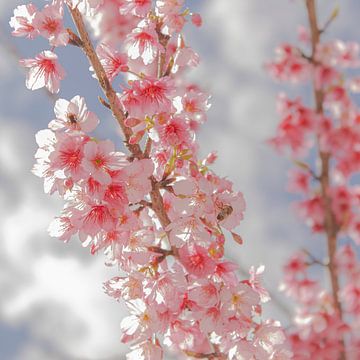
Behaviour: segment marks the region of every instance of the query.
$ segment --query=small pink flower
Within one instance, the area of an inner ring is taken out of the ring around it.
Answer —
[[[297,169],[291,169],[288,173],[289,180],[288,185],[288,191],[294,192],[305,193],[305,194],[309,192],[310,173]]]
[[[238,226],[243,219],[246,206],[245,200],[241,192],[235,193],[231,193],[225,192],[216,195],[215,202],[218,209],[217,219],[220,225],[225,228],[231,231],[237,226]],[[230,208],[230,212],[226,212]]]
[[[192,13],[191,20],[192,22],[195,26],[200,27],[202,24],[202,19],[200,14],[196,13],[194,13],[193,15]]]
[[[58,99],[55,104],[54,111],[57,118],[49,123],[49,128],[55,131],[60,129],[65,130],[69,130],[73,131],[76,130],[86,132],[90,132],[94,130],[98,124],[99,120],[96,115],[88,110],[84,98],[77,95],[69,101],[62,99]]]
[[[125,15],[128,14],[132,14],[141,17],[145,17],[151,8],[152,2],[152,0],[125,0],[125,2],[119,9],[120,13]]]
[[[168,77],[164,77],[160,79],[148,79],[141,81],[137,81],[133,83],[133,86],[136,94],[139,98],[144,114],[151,116],[157,113],[167,113],[172,111],[173,109],[171,98],[174,89],[172,80]]]
[[[202,123],[206,120],[206,111],[211,107],[208,103],[209,95],[205,93],[198,91],[194,90],[189,92],[186,92],[182,98],[183,111],[191,121],[192,120]]]
[[[45,6],[41,12],[37,12],[34,19],[33,24],[38,30],[40,34],[49,40],[50,45],[55,46],[65,46],[68,42],[69,36],[63,25],[63,11],[62,4],[59,2]]]
[[[146,341],[131,347],[131,352],[127,353],[126,358],[126,360],[158,360],[163,358],[163,352],[162,348],[158,342],[158,340],[155,344],[152,340],[147,340],[149,341]]]
[[[74,219],[74,223],[82,234],[94,236],[101,230],[110,231],[114,229],[116,223],[116,219],[111,214],[107,206],[105,205],[94,203],[93,205],[92,203],[87,205],[82,212],[81,216],[79,216]]]
[[[144,159],[142,160],[134,161],[124,168],[122,174],[120,178],[126,183],[126,191],[128,198],[129,202],[135,203],[141,200],[151,191],[152,187],[149,177],[153,174],[154,166],[152,160],[148,159]]]
[[[48,231],[50,236],[55,237],[57,237],[65,242],[67,242],[78,230],[74,225],[72,222],[71,217],[66,216],[62,216],[54,219],[49,226]]]
[[[223,288],[220,295],[221,301],[225,303],[233,313],[235,315],[242,315],[246,317],[251,317],[252,311],[254,306],[258,305],[259,301],[259,295],[248,285],[243,283],[239,283],[236,287],[230,288]]]
[[[109,170],[121,169],[123,167],[127,164],[127,162],[124,154],[119,152],[119,153],[114,152],[114,144],[109,140],[99,142],[91,141],[86,144],[84,148],[84,160],[83,165],[86,170],[91,174],[93,178],[103,184],[110,184],[111,180],[111,176],[109,174]]]
[[[116,208],[122,208],[126,205],[127,205],[129,200],[128,199],[127,194],[126,187],[125,183],[119,182],[112,182],[106,187],[103,200],[107,202],[110,206],[112,206]]]
[[[162,144],[166,146],[175,146],[184,143],[186,144],[190,142],[189,130],[187,125],[183,118],[179,117],[173,117],[165,124],[158,127],[159,137]]]
[[[25,36],[31,39],[35,38],[39,33],[38,29],[33,25],[33,21],[37,11],[36,7],[31,3],[30,4],[17,6],[14,12],[14,16],[10,20],[9,25],[14,29],[11,35],[18,36]]]
[[[121,328],[124,333],[122,338],[122,342],[126,343],[134,339],[141,340],[149,337],[153,335],[156,331],[159,326],[159,322],[157,314],[154,308],[149,306],[145,303],[143,299],[128,300],[126,303],[131,313],[131,315],[124,318],[121,323]]]
[[[57,61],[57,55],[51,51],[45,50],[36,56],[35,59],[24,59],[20,60],[20,64],[25,67],[29,68],[27,75],[26,83],[26,87],[31,90],[35,90],[40,88],[45,87],[52,93],[59,93],[60,81],[65,77],[65,71]]]
[[[188,298],[193,301],[199,306],[203,308],[210,308],[216,305],[219,301],[218,294],[218,290],[214,283],[207,281],[201,281],[199,285],[196,285],[189,291]]]
[[[128,72],[127,58],[126,54],[120,53],[108,45],[104,44],[97,45],[96,51],[100,60],[100,61],[103,66],[107,76],[111,83],[115,77],[121,72]],[[89,69],[93,71],[92,67]]]
[[[187,271],[191,274],[203,278],[211,274],[215,271],[216,264],[209,256],[208,252],[205,248],[198,245],[191,243],[193,244],[187,244],[183,246],[179,249],[179,255],[180,261]]]
[[[82,163],[84,156],[84,140],[82,137],[74,136],[58,136],[59,142],[54,152],[53,151],[49,157],[52,164],[53,169],[62,170],[66,176],[70,176],[76,181],[82,179],[86,174],[84,169]]]
[[[179,13],[184,3],[184,0],[156,0],[156,7],[160,14],[163,15],[167,15],[173,13]]]
[[[271,299],[269,294],[267,290],[262,286],[261,282],[261,278],[260,278],[263,273],[265,269],[265,265],[261,265],[255,270],[254,266],[251,266],[250,271],[249,269],[250,277],[249,282],[254,291],[257,292],[260,297],[261,302],[265,303]]]
[[[128,37],[126,41],[127,46],[128,46],[127,50],[128,56],[132,59],[136,59],[140,57],[145,65],[151,64],[155,59],[159,51],[163,48],[158,41],[158,36],[155,30],[154,24],[148,21],[144,20],[133,31]]]
[[[142,105],[141,101],[136,92],[133,88],[123,91],[123,92],[120,98],[120,99],[122,106],[129,116],[128,119],[130,119],[126,121],[126,125],[131,128],[131,119],[136,119],[140,119],[144,117],[144,114],[142,109]]]
[[[266,67],[270,74],[276,79],[283,81],[287,81],[297,83],[308,79],[310,74],[311,66],[307,60],[303,58],[300,51],[296,47],[289,44],[283,44],[276,49],[276,57],[275,61],[266,65]]]

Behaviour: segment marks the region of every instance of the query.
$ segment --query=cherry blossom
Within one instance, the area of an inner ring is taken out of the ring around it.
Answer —
[[[104,44],[99,44],[96,50],[100,60],[109,79],[111,81],[121,72],[125,72],[129,69],[127,65],[127,59],[126,55],[117,51],[113,49],[109,46]],[[94,69],[91,66],[90,70]]]
[[[77,95],[69,101],[62,99],[57,100],[55,104],[54,110],[56,118],[49,123],[49,128],[53,130],[53,131],[62,130],[72,131],[76,130],[81,131],[87,133],[93,131],[99,123],[99,120],[96,115],[88,110],[85,103],[85,99]]]
[[[24,59],[20,61],[21,65],[29,69],[27,75],[26,83],[26,87],[31,90],[35,90],[40,88],[45,87],[52,93],[58,93],[60,88],[60,81],[65,77],[65,72],[57,60],[58,58],[56,54],[49,50],[45,50],[39,54],[33,59]]]
[[[148,22],[145,20],[140,23],[138,27],[134,29],[132,33],[130,33],[126,42],[128,46],[128,51],[127,49],[128,56],[132,59],[136,59],[140,57],[145,65],[151,64],[155,59],[158,53],[162,48],[158,40],[158,37],[153,24]]]
[[[57,46],[66,45],[68,41],[69,36],[64,27],[62,22],[63,18],[63,9],[61,3],[57,2],[57,3],[45,5],[44,9],[36,14],[33,21],[33,25],[39,32],[39,34],[50,40],[49,41],[50,45]]]
[[[35,38],[39,33],[38,29],[33,25],[33,21],[35,16],[37,12],[37,8],[32,3],[25,5],[19,5],[14,11],[14,15],[11,19],[9,23],[12,28],[14,28],[12,35],[17,36],[23,36],[27,37],[31,39]]]

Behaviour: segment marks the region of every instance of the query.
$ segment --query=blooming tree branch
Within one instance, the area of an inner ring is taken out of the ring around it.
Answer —
[[[359,340],[356,329],[358,322],[358,301],[353,298],[359,286],[359,264],[352,245],[344,245],[339,242],[340,237],[352,239],[355,244],[359,244],[359,188],[352,183],[353,176],[359,172],[359,148],[360,144],[359,109],[351,98],[351,93],[358,92],[358,78],[347,80],[346,68],[359,68],[359,44],[350,42],[346,43],[339,40],[322,42],[322,36],[338,14],[336,8],[322,28],[318,24],[315,0],[305,0],[309,26],[309,30],[301,28],[299,34],[299,41],[310,50],[310,54],[296,46],[289,44],[282,45],[278,52],[278,58],[268,65],[268,69],[276,79],[298,83],[310,83],[314,99],[314,108],[304,106],[300,98],[291,101],[286,95],[279,96],[279,108],[282,118],[275,137],[270,141],[279,151],[289,150],[297,168],[290,172],[289,190],[300,193],[306,198],[297,207],[300,214],[315,233],[323,233],[326,239],[327,261],[321,261],[306,250],[301,251],[294,255],[285,266],[285,280],[282,288],[300,304],[295,320],[296,330],[290,334],[295,359],[321,358],[338,359],[355,359],[359,351]],[[331,291],[329,292],[310,276],[309,269],[314,264],[321,265],[329,274]],[[318,170],[314,172],[312,164],[314,156]]]
[[[240,281],[236,265],[224,258],[225,235],[229,234],[237,244],[242,244],[242,238],[234,231],[243,218],[245,203],[241,193],[234,191],[230,181],[215,174],[210,168],[217,156],[212,153],[202,160],[197,153],[196,131],[206,119],[209,96],[196,84],[188,82],[184,75],[188,68],[198,64],[198,56],[187,43],[182,32],[184,26],[189,20],[196,26],[201,26],[201,16],[184,7],[183,0],[118,0],[54,0],[39,11],[33,4],[18,6],[10,22],[15,36],[34,38],[40,35],[48,40],[51,48],[30,59],[21,60],[21,64],[28,69],[26,86],[32,90],[44,87],[56,94],[66,74],[55,52],[56,48],[70,44],[82,49],[91,64],[90,69],[103,91],[105,98],[99,101],[112,112],[120,127],[128,154],[117,151],[111,140],[100,140],[90,135],[100,122],[96,115],[88,109],[84,98],[78,95],[69,100],[59,99],[54,106],[55,118],[49,124],[49,129],[38,132],[36,140],[39,146],[33,173],[43,178],[45,191],[51,194],[57,191],[65,202],[64,210],[49,226],[50,234],[66,241],[77,234],[84,246],[89,246],[92,255],[104,250],[108,265],[117,265],[121,270],[120,275],[103,284],[107,294],[126,303],[130,313],[121,323],[123,342],[132,344],[127,360],[141,359],[156,360],[163,358],[163,346],[188,358],[227,359],[276,358],[287,359],[292,355],[284,344],[285,338],[279,323],[271,320],[262,321],[262,303],[269,300],[269,293],[262,287],[260,278],[264,268],[251,268],[249,278]],[[70,12],[78,34],[62,25],[65,8]],[[93,25],[98,44],[94,47],[85,23]],[[114,84],[122,77],[119,93]]]

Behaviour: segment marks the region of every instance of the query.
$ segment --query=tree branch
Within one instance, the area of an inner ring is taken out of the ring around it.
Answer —
[[[329,262],[328,265],[335,308],[338,312],[341,319],[342,317],[342,309],[338,294],[339,292],[339,283],[338,274],[335,261],[335,254],[337,246],[337,236],[339,228],[333,211],[331,205],[331,199],[328,192],[330,184],[330,153],[324,152],[319,148],[319,152],[318,154],[321,164],[321,172],[319,179],[321,190],[321,195],[325,212],[324,228],[326,233]],[[321,30],[319,28],[317,18],[315,0],[306,0],[306,4],[311,34],[312,53],[311,58],[315,58],[316,49],[320,41]],[[316,113],[323,114],[324,93],[322,89],[317,89],[315,81],[313,81],[314,96]],[[341,360],[346,360],[345,352],[343,350],[340,357]],[[344,347],[344,339],[342,339],[342,344]]]

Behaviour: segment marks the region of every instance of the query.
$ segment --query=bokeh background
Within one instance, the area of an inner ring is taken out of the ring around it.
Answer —
[[[68,245],[49,237],[46,230],[49,223],[62,207],[60,199],[43,194],[42,181],[30,173],[36,148],[34,134],[53,118],[53,100],[44,91],[31,92],[25,88],[25,74],[17,64],[18,57],[31,57],[47,47],[46,40],[32,41],[11,37],[8,22],[14,7],[25,2],[14,0],[0,0],[0,360],[86,360],[125,359],[126,347],[119,342],[121,320],[126,312],[124,306],[107,297],[102,290],[102,282],[116,274],[116,269],[104,267],[102,254],[91,256],[75,238]],[[191,73],[193,78],[212,95],[208,121],[199,133],[202,155],[217,149],[219,158],[215,168],[220,175],[229,177],[244,194],[247,202],[246,218],[238,229],[244,240],[244,246],[233,244],[229,238],[228,256],[244,269],[262,264],[266,266],[265,283],[275,300],[265,306],[265,315],[279,319],[286,327],[291,316],[290,305],[278,292],[282,264],[291,253],[300,247],[305,247],[322,257],[323,238],[314,238],[298,220],[289,205],[294,198],[285,192],[288,161],[278,156],[265,142],[273,133],[278,120],[275,109],[276,94],[282,89],[294,93],[298,90],[273,83],[262,67],[273,54],[273,49],[279,42],[295,41],[297,25],[307,25],[303,0],[193,0],[187,2],[190,8],[203,14],[204,26],[198,30],[188,25],[187,38],[190,44],[201,56],[201,65]],[[68,99],[78,94],[86,97],[89,108],[103,120],[96,135],[103,138],[110,137],[120,144],[115,123],[96,99],[101,92],[88,71],[88,63],[78,48],[68,47],[58,51],[61,61],[67,72],[59,96]],[[360,11],[360,2],[355,0],[319,0],[319,15],[324,22],[338,2],[341,14],[328,31],[327,36],[359,41],[358,19]],[[40,7],[46,2],[37,0],[32,2]]]

